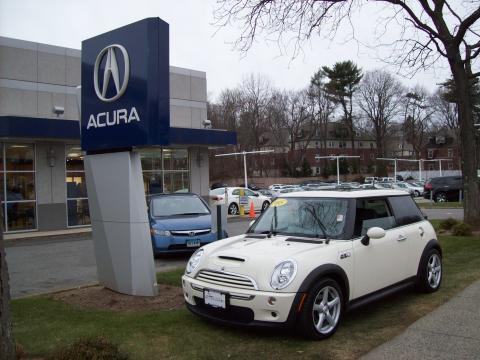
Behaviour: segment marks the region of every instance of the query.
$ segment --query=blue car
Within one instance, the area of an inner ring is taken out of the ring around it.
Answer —
[[[164,194],[151,196],[149,202],[149,212],[151,236],[154,254],[158,254],[170,252],[191,252],[206,244],[217,240],[217,232],[213,232],[211,212],[203,199],[196,194],[188,193],[175,193],[171,194]]]

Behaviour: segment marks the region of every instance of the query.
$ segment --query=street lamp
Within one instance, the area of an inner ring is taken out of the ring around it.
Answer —
[[[267,153],[271,153],[275,151],[273,150],[262,150],[260,151],[255,151],[245,152],[247,151],[232,153],[219,154],[215,155],[215,157],[234,156],[239,155],[243,155],[244,169],[244,184],[245,188],[248,188],[247,177],[246,154],[247,155],[252,154]]]
[[[327,158],[331,160],[335,160],[336,158],[337,166],[337,184],[340,185],[340,180],[339,163],[339,159],[342,158],[360,158],[360,156],[352,156],[342,155],[334,156],[336,155],[328,156],[322,156],[316,155],[315,158],[316,160],[323,159]]]
[[[375,158],[378,160],[390,161],[394,161],[394,183],[398,182],[397,181],[397,161],[402,159],[392,158]]]

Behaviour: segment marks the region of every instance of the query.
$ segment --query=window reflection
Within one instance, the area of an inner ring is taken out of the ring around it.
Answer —
[[[35,216],[36,210],[36,206],[35,202],[7,202],[7,221],[8,231],[31,230],[36,228]]]
[[[84,158],[81,149],[79,145],[66,145],[66,176],[67,198],[67,226],[81,226],[90,224],[90,219],[88,203],[88,196],[87,192],[84,168]]]
[[[34,171],[34,149],[33,145],[29,144],[5,144],[6,170],[9,171]]]

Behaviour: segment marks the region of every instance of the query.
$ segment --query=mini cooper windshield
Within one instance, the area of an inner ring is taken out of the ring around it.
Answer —
[[[273,235],[278,234],[297,236],[320,238],[338,238],[344,233],[349,200],[345,199],[319,198],[277,198],[270,206],[256,223],[252,225],[249,232]]]

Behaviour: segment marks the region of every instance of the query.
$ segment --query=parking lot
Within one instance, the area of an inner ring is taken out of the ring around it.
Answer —
[[[94,283],[97,281],[96,265],[91,236],[77,236],[72,237],[35,239],[15,241],[10,241],[7,245],[7,259],[9,267],[11,293],[13,298],[39,293],[51,291]],[[155,261],[156,271],[164,271],[185,266],[189,254],[159,256]],[[423,209],[422,211],[431,219],[443,219],[451,217],[461,220],[463,216],[463,209]],[[227,230],[230,236],[234,236],[244,233],[249,226],[250,218],[230,217],[228,221]]]
[[[13,298],[88,284],[94,283],[98,280],[92,238],[88,236],[77,236],[61,238],[48,238],[11,241],[7,244],[7,260],[9,268],[11,294]],[[155,263],[156,271],[164,271],[178,267],[183,267],[189,257],[188,253],[178,255],[166,255],[156,258]],[[227,231],[232,236],[245,232],[250,221],[247,217],[243,219],[231,219],[228,223]]]

